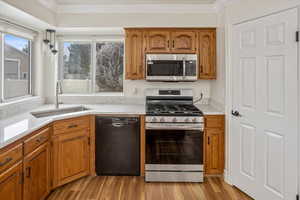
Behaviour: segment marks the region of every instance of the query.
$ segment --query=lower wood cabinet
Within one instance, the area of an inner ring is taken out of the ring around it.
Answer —
[[[23,173],[22,166],[22,162],[19,162],[1,174],[0,175],[0,199],[3,200],[22,200],[22,186],[23,188],[22,181],[22,171]]]
[[[223,174],[224,168],[224,150],[225,152],[224,143],[224,131],[225,133],[224,126],[225,119],[224,115],[207,115],[209,116],[205,116],[205,174],[211,175],[212,174]]]
[[[26,200],[41,200],[45,198],[48,194],[50,190],[50,154],[49,143],[47,142],[36,149],[31,153],[27,155],[24,159],[24,182],[23,199]]]
[[[57,136],[53,139],[53,187],[59,186],[74,180],[87,175],[90,173],[89,166],[90,157],[89,150],[89,129],[84,129],[82,130],[76,131],[62,134]]]

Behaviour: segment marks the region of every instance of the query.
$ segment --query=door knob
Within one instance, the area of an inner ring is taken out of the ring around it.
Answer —
[[[233,116],[237,117],[241,117],[242,115],[237,111],[232,110],[232,112],[231,112]]]

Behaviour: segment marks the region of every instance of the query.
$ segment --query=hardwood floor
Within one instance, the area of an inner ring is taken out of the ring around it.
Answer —
[[[215,177],[210,177],[205,179],[205,183],[145,183],[143,177],[120,177],[116,176],[104,177],[90,176],[78,180],[61,187],[53,191],[46,200],[252,200],[243,193],[237,189],[225,183],[221,178]]]

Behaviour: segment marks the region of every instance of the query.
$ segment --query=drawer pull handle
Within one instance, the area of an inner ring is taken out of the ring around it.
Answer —
[[[39,137],[41,138],[37,138],[36,141],[38,143],[39,143],[45,140],[47,138],[43,137]]]
[[[5,165],[11,161],[14,160],[10,157],[6,158],[3,162],[0,162],[0,167],[4,166]]]
[[[75,128],[79,125],[74,124],[73,125],[69,125],[68,128]]]

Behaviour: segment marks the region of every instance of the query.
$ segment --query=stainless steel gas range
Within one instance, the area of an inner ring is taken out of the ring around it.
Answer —
[[[203,142],[204,120],[202,112],[193,105],[193,93],[191,89],[150,89],[146,91],[146,155],[145,178],[146,182],[203,182]]]

